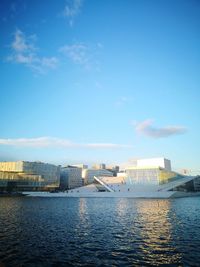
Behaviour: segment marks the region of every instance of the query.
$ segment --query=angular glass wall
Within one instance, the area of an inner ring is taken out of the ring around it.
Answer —
[[[158,176],[160,186],[162,184],[163,184],[175,181],[184,177],[184,176],[179,174],[175,172],[165,170],[160,168],[159,173],[159,178]]]
[[[159,167],[157,168],[137,168],[127,169],[126,172],[127,176],[126,181],[126,183],[138,185],[160,185],[171,182],[184,177],[184,176],[172,171],[169,171],[165,169]]]
[[[136,168],[138,169],[127,169],[126,172],[127,176],[126,181],[126,183],[140,185],[158,185],[159,183],[159,178],[158,180],[159,174],[159,170],[160,169],[156,168],[140,169]]]

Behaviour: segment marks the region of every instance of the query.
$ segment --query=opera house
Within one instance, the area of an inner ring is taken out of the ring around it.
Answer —
[[[91,184],[63,192],[56,193],[42,192],[29,192],[28,195],[46,197],[50,196],[59,197],[114,197],[137,198],[164,198],[177,197],[192,196],[200,194],[200,176],[189,176],[177,173],[171,170],[171,164],[170,160],[163,158],[154,158],[152,159],[147,159],[135,160],[132,165],[126,168],[124,173],[120,173],[117,177],[98,177],[94,176],[94,182]]]

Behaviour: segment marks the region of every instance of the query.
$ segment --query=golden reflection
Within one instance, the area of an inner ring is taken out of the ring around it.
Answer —
[[[118,216],[121,217],[125,216],[127,212],[127,210],[126,210],[128,206],[127,198],[121,198],[120,200],[119,198],[116,204],[116,211]]]
[[[170,205],[170,200],[145,200],[138,202],[137,206],[138,218],[138,223],[140,226],[140,234],[142,241],[139,247],[142,251],[147,259],[152,264],[171,264],[179,262],[181,258],[181,254],[175,251],[175,247],[173,245],[172,231],[172,227],[171,223],[169,219]]]
[[[79,201],[79,216],[82,223],[84,223],[85,219],[86,219],[87,211],[87,203],[85,198],[80,198]]]

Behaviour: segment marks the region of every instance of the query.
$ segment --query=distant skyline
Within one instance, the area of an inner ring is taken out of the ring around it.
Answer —
[[[56,1],[9,0],[0,2],[0,25],[1,31],[0,46],[1,89],[0,106],[1,117],[0,132],[0,160],[38,160],[57,164],[88,163],[104,162],[108,164],[123,164],[134,158],[163,157],[172,160],[172,168],[177,170],[186,169],[194,173],[200,173],[199,149],[200,113],[199,101],[200,97],[200,2],[193,0],[153,1],[141,0],[93,0],[64,0]]]

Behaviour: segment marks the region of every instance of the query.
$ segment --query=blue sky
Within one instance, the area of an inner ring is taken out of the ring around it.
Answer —
[[[200,82],[200,2],[195,0],[144,1],[138,0],[110,0],[94,1],[90,0],[30,1],[21,0],[13,1],[0,2],[0,26],[1,30],[0,47],[1,88],[0,107],[1,116],[0,133],[0,160],[38,160],[60,164],[84,162],[85,163],[101,162],[112,163],[124,163],[134,158],[157,157],[164,156],[172,160],[172,166],[176,169],[187,169],[193,172],[200,172],[199,160],[200,104],[199,106],[200,92],[199,88]]]

